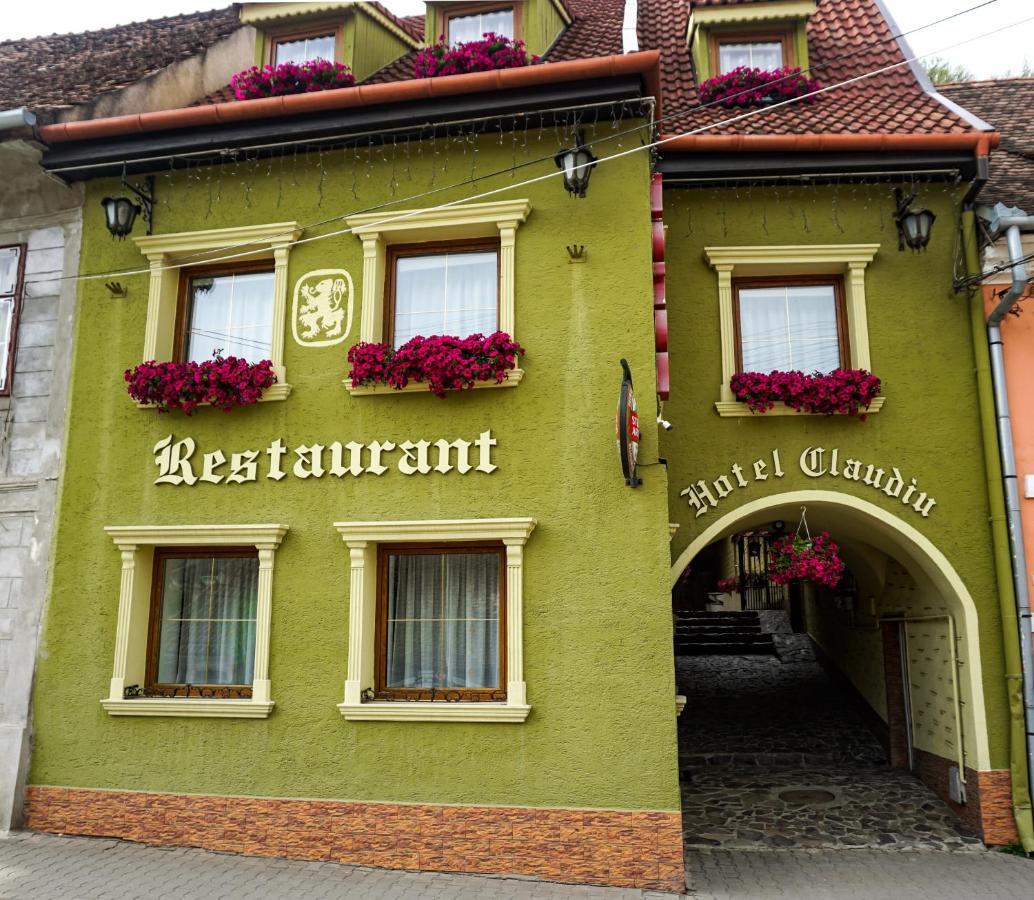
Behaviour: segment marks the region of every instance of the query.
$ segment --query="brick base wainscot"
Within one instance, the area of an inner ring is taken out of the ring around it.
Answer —
[[[218,851],[389,868],[483,874],[532,876],[551,881],[629,887],[682,892],[685,888],[680,815],[675,812],[651,812],[393,804],[192,795],[35,786],[27,790],[25,821],[28,830],[65,834],[112,837],[153,844],[198,847]]]

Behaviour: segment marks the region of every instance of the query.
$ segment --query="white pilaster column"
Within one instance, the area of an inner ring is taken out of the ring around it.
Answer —
[[[845,367],[871,370],[870,348],[866,321],[865,274],[867,262],[850,262],[847,283],[847,303],[848,333],[851,358],[849,362],[845,361]]]
[[[122,701],[124,694],[129,645],[130,624],[134,594],[137,545],[121,544],[120,549],[122,562],[114,660],[112,677],[110,682],[109,699]]]
[[[360,341],[379,342],[383,339],[383,267],[384,248],[379,234],[364,233],[362,237],[363,245],[363,268],[362,307],[360,319]]]
[[[500,241],[499,278],[499,315],[498,330],[507,333],[513,338],[515,334],[515,239],[518,222],[499,223]]]
[[[258,545],[259,566],[258,571],[256,623],[255,652],[252,697],[254,702],[270,702],[271,686],[269,675],[269,650],[271,623],[272,591],[272,583],[275,545]]]
[[[731,377],[736,373],[736,355],[732,279],[733,266],[721,264],[715,266],[718,276],[720,325],[722,345],[722,381],[720,395],[723,402],[735,402],[735,397],[730,386]]]
[[[274,264],[273,312],[272,316],[273,326],[271,341],[270,358],[277,376],[278,383],[288,384],[284,359],[285,330],[287,322],[286,314],[288,285],[288,269],[289,245],[276,245],[273,248]]]
[[[367,541],[349,541],[350,571],[349,616],[349,632],[347,670],[344,694],[344,704],[358,704],[362,702],[364,659],[367,652],[364,631],[364,609],[367,590],[366,575]]]
[[[507,704],[512,705],[526,705],[526,684],[523,677],[523,541],[515,540],[505,540],[506,548],[506,566],[507,668]]]

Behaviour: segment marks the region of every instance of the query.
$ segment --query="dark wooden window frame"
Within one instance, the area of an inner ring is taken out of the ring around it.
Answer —
[[[746,288],[811,286],[818,285],[832,286],[834,289],[840,359],[840,368],[851,368],[849,338],[847,328],[847,313],[843,277],[839,275],[810,275],[808,276],[776,276],[733,278],[733,312],[736,361],[736,372],[743,372],[743,364],[740,304],[740,290]]]
[[[0,250],[19,248],[19,257],[15,288],[12,298],[11,326],[7,352],[7,358],[4,362],[6,369],[6,377],[3,386],[0,390],[0,396],[10,396],[12,392],[17,346],[18,329],[20,320],[24,287],[24,276],[27,252],[27,243],[17,243],[0,246]]]
[[[274,261],[267,259],[262,260],[242,261],[182,269],[179,278],[173,349],[173,359],[177,361],[185,361],[189,345],[188,330],[192,312],[191,305],[190,286],[195,279],[214,276],[221,276],[259,272],[274,273]],[[273,328],[279,327],[274,320]]]
[[[710,32],[708,38],[712,75],[717,76],[721,74],[719,49],[723,44],[734,44],[782,43],[783,66],[796,66],[795,39],[794,29],[788,28],[776,28],[767,30],[755,31],[719,30]]]
[[[377,700],[404,701],[437,701],[500,702],[506,700],[506,669],[507,663],[506,624],[506,547],[501,541],[474,541],[433,543],[419,542],[378,544],[375,646],[375,695]],[[419,555],[478,553],[495,553],[499,557],[498,595],[499,654],[498,673],[500,683],[497,688],[474,689],[386,688],[387,652],[388,575],[388,557],[394,554]]]
[[[478,238],[476,239],[406,244],[392,244],[387,247],[386,262],[383,328],[383,341],[390,346],[394,346],[395,310],[397,271],[397,262],[399,258],[482,252],[496,252],[496,292],[497,328],[499,322],[501,241],[497,238]]]
[[[523,38],[523,4],[519,2],[510,3],[502,2],[472,2],[470,3],[450,3],[447,8],[440,7],[443,18],[439,31],[443,33],[447,42],[451,41],[449,33],[450,24],[453,19],[467,17],[472,15],[513,10],[513,39],[518,40]]]
[[[254,547],[243,546],[231,547],[201,546],[188,547],[154,547],[153,560],[144,695],[151,697],[200,697],[218,699],[250,699],[252,695],[252,685],[226,685],[161,683],[157,681],[161,618],[164,581],[164,562],[169,559],[196,558],[251,558],[258,559],[258,550]]]
[[[333,62],[343,62],[343,24],[338,21],[326,21],[319,23],[311,23],[303,27],[278,30],[267,32],[267,49],[266,58],[268,63],[275,66],[277,49],[280,44],[289,43],[303,39],[330,35],[334,36],[334,57]]]

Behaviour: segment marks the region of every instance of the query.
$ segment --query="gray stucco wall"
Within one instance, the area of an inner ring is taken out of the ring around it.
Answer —
[[[0,144],[0,245],[26,243],[25,279],[11,397],[0,398],[0,832],[18,826],[31,746],[30,705],[39,629],[48,587],[52,530],[63,452],[77,281],[82,214],[80,189],[65,187],[43,175],[36,165],[36,151],[22,142]]]

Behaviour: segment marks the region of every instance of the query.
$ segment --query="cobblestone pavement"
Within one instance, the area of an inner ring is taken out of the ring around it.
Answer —
[[[711,768],[694,771],[691,783],[683,783],[683,817],[686,847],[717,847],[733,849],[795,848],[870,848],[894,850],[923,848],[946,850],[983,850],[983,845],[928,788],[906,772],[887,769],[796,769],[776,770]],[[792,789],[825,792],[818,802],[789,802],[778,795]]]
[[[0,839],[0,897],[4,900],[228,900],[428,900],[488,900],[493,897],[520,900],[669,900],[673,895],[665,893],[556,884],[531,880],[382,870],[323,863],[248,857],[184,848],[163,849],[114,840],[19,833]]]
[[[677,659],[678,685],[689,700],[679,724],[684,833],[687,851],[706,847],[725,849],[831,849],[838,848],[980,850],[983,845],[935,794],[907,772],[887,768],[883,750],[852,703],[812,658],[787,662],[767,656],[720,657],[691,655]],[[784,797],[787,790],[823,793]]]
[[[689,851],[686,859],[692,873],[692,900],[880,900],[1029,900],[1034,894],[1034,862],[994,852],[975,853],[908,852],[892,853],[871,850],[809,851],[716,851]]]

